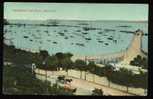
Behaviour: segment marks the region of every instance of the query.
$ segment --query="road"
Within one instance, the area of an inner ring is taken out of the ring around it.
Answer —
[[[99,88],[103,90],[105,95],[120,96],[133,96],[133,94],[130,94],[123,91],[118,90],[111,88],[98,84],[88,81],[81,79],[76,78],[68,76],[65,77],[68,78],[72,79],[72,83],[71,81],[70,86],[78,88],[77,89],[77,90],[75,94],[78,95],[89,95],[91,94],[93,89],[95,88]],[[48,75],[48,77],[57,76],[59,75],[56,75],[60,73],[55,73],[55,70],[54,73]],[[44,70],[43,72],[42,70],[40,71],[39,72],[40,74],[43,74],[45,80]],[[40,72],[42,71],[42,73]]]

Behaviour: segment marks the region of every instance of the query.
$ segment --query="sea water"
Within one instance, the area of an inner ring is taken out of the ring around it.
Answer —
[[[39,52],[39,50],[47,50],[50,54],[54,54],[58,52],[68,52],[72,53],[76,55],[95,55],[107,53],[111,53],[118,52],[127,48],[131,41],[134,34],[121,32],[119,31],[131,31],[135,32],[137,29],[141,29],[144,33],[148,34],[148,23],[146,22],[139,22],[117,21],[87,21],[65,20],[57,20],[58,25],[56,26],[41,26],[36,24],[43,24],[48,25],[50,24],[50,20],[45,21],[41,21],[19,20],[9,20],[9,23],[18,24],[26,24],[24,25],[5,25],[4,28],[4,43],[8,44],[9,45],[15,45],[16,48],[33,51]],[[148,52],[148,36],[143,36],[142,43],[142,49],[146,52]],[[83,27],[95,28],[97,29],[89,30],[84,30]],[[112,38],[111,40],[108,38]],[[81,24],[84,23],[86,24]]]

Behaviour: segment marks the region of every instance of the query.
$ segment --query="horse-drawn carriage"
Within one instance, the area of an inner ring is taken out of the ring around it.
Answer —
[[[71,85],[72,79],[65,78],[65,76],[63,74],[62,76],[58,76],[57,80],[58,78],[58,82],[62,83],[59,85],[63,86],[66,91],[70,91],[75,92],[76,90],[76,88],[72,86]]]

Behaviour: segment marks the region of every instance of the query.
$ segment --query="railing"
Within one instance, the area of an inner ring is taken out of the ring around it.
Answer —
[[[40,70],[42,71],[38,70],[34,72],[37,72],[35,73],[40,75],[43,74],[42,76],[49,77],[53,75],[63,75],[76,78],[79,79],[82,79],[88,81],[92,83],[97,84],[104,86],[109,87],[116,90],[122,91],[126,93],[127,89],[127,87],[123,85],[116,84],[108,81],[107,77],[104,76],[102,77],[99,76],[91,73],[89,72],[82,71],[82,72],[81,74],[79,70],[75,70],[72,69],[68,70],[68,72],[64,71],[65,70],[59,71],[50,71]],[[144,90],[145,89],[139,88],[128,87],[129,91],[127,92],[130,94],[144,96],[145,94],[144,95]],[[49,75],[50,74],[52,75]],[[81,78],[80,77],[81,75]]]

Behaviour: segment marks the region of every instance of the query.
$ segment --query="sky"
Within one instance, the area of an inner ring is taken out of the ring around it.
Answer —
[[[5,2],[4,5],[4,18],[8,19],[12,19],[35,20],[57,19],[80,20],[118,20],[137,21],[147,21],[148,19],[148,4],[96,4],[78,3],[27,3]]]

